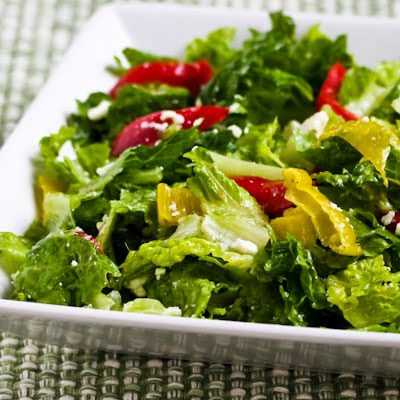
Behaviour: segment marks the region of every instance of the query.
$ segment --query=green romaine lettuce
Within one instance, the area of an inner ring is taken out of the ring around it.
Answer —
[[[261,125],[252,125],[248,127],[248,132],[240,137],[237,141],[236,145],[238,148],[237,154],[243,159],[269,165],[275,165],[283,168],[285,165],[278,156],[279,152],[283,146],[283,143],[279,134],[280,127],[276,118],[272,123]]]
[[[97,295],[101,293],[103,289],[110,286],[112,280],[120,276],[119,270],[113,262],[104,255],[98,252],[93,243],[74,234],[74,230],[64,232],[52,233],[37,243],[33,247],[27,254],[24,264],[15,276],[13,283],[15,289],[12,297],[21,300],[35,301],[43,303],[79,306],[91,304]]]
[[[110,156],[110,146],[106,143],[94,143],[84,146],[78,146],[76,149],[77,156],[80,163],[86,171],[88,171],[91,176],[97,176],[97,169],[105,166],[109,160]]]
[[[270,247],[266,249],[263,253],[258,254],[256,262],[252,268],[252,272],[257,278],[263,282],[272,282],[274,286],[279,288],[280,295],[285,305],[283,315],[294,325],[306,326],[318,324],[317,310],[324,310],[329,308],[326,298],[326,292],[323,281],[319,276],[316,270],[311,252],[303,247],[298,241],[291,237],[286,241],[273,240]]]
[[[72,183],[84,185],[88,183],[89,179],[89,175],[87,171],[86,172],[77,159],[77,155],[74,146],[73,141],[77,132],[74,128],[65,126],[60,129],[58,133],[42,138],[40,142],[40,151],[42,166],[46,171],[46,173],[62,180],[68,183]]]
[[[129,148],[116,159],[102,175],[94,179],[87,185],[79,190],[80,196],[91,196],[93,197],[101,195],[106,186],[110,184],[116,189],[118,196],[121,189],[125,188],[129,189],[132,184],[132,178],[136,173],[140,177],[147,177],[146,185],[149,179],[149,174],[153,178],[149,181],[154,184],[160,181],[162,177],[160,168],[167,169],[174,163],[187,151],[193,147],[197,140],[199,135],[197,130],[192,129],[177,132],[154,147],[139,146],[134,148]],[[140,184],[140,181],[135,184]]]
[[[375,257],[384,253],[387,261],[391,260],[390,264],[393,268],[398,269],[397,265],[400,260],[400,238],[395,235],[385,228],[383,225],[379,224],[374,214],[360,209],[355,209],[350,211],[347,215],[356,233],[357,239],[363,250],[363,255],[367,257]]]
[[[249,267],[253,259],[251,255],[238,253],[238,252],[222,250],[221,245],[199,238],[190,238],[186,239],[179,239],[159,240],[151,241],[140,246],[138,250],[130,252],[122,265],[124,285],[133,290],[139,296],[136,291],[137,278],[146,275],[145,281],[148,280],[147,274],[150,272],[152,276],[156,267],[170,268],[176,264],[181,262],[187,257],[195,257],[202,259],[211,260],[215,257],[217,265],[222,265],[227,268],[232,268],[245,269]]]
[[[258,204],[252,196],[244,189],[239,186],[231,179],[227,177],[213,165],[213,160],[207,150],[201,148],[197,148],[184,156],[195,162],[194,170],[194,176],[188,179],[187,184],[196,197],[200,199],[203,212],[213,220],[220,226],[225,226],[227,233],[231,230],[237,238],[240,238],[256,244],[258,248],[265,246],[269,239],[268,226],[266,217]],[[242,230],[242,237],[237,233]]]
[[[347,37],[343,35],[338,36],[334,41],[321,32],[318,25],[314,25],[309,30],[294,46],[290,54],[288,61],[288,66],[292,72],[298,74],[311,84],[314,90],[314,94],[317,95],[321,86],[324,81],[331,66],[339,61],[349,68],[353,63],[352,57],[347,51]]]
[[[156,189],[139,189],[134,192],[130,192],[123,189],[119,200],[112,200],[109,212],[102,217],[102,221],[97,224],[98,232],[97,240],[107,252],[120,263],[124,261],[129,251],[138,249],[141,244],[155,238],[157,225],[156,194]]]
[[[49,232],[55,232],[55,231],[71,229],[75,227],[75,222],[73,218],[71,204],[71,200],[70,196],[59,192],[45,194],[43,202],[43,224]]]
[[[221,68],[234,57],[236,51],[230,46],[236,34],[236,29],[231,27],[225,27],[223,28],[217,29],[211,32],[204,38],[197,38],[188,44],[185,51],[185,57],[187,61],[208,60],[213,66],[217,70]]]
[[[347,109],[359,115],[369,115],[382,104],[384,100],[400,82],[400,63],[396,61],[391,62],[385,62],[378,65],[375,72],[365,67],[355,67],[349,70],[346,75],[339,93],[339,100]]]
[[[145,299],[139,298],[124,304],[123,309],[124,312],[131,312],[138,313],[155,315],[174,316],[181,316],[181,310],[177,307],[171,307],[165,308],[161,302],[155,299]]]
[[[12,233],[8,232],[0,232],[0,267],[9,275],[10,275],[18,271],[23,265],[30,247],[28,241],[21,238]]]
[[[96,309],[111,310],[121,311],[122,309],[122,301],[120,293],[116,290],[112,290],[111,292],[106,295],[107,294],[100,293],[94,296],[94,297],[91,303],[91,306]]]
[[[313,96],[317,95],[329,69],[337,61],[341,61],[347,66],[352,66],[352,58],[347,52],[346,36],[340,36],[334,41],[322,34],[317,27],[313,27],[303,38],[297,41],[295,35],[295,27],[292,19],[280,13],[271,13],[272,30],[266,33],[262,33],[253,30],[251,39],[245,42],[242,50],[238,51],[235,57],[222,68],[208,85],[204,89],[201,96],[203,103],[210,104],[220,103],[228,105],[232,103],[235,95],[242,95],[249,113],[250,122],[259,124],[271,122],[278,116],[279,121],[284,124],[292,119],[303,120],[313,113]]]
[[[174,59],[165,56],[161,56],[146,52],[133,48],[125,48],[122,52],[122,56],[119,57],[117,56],[114,57],[116,64],[115,66],[110,66],[106,69],[112,73],[117,76],[121,76],[130,69],[137,66],[148,62],[163,61],[173,61]],[[125,62],[121,61],[124,60]]]
[[[328,277],[327,284],[328,301],[333,304],[339,307],[346,319],[356,328],[363,328],[377,324],[394,322],[400,315],[400,273],[391,273],[389,268],[385,266],[383,255],[372,258],[361,260],[349,265],[346,269]]]
[[[179,307],[182,311],[182,315],[188,317],[200,317],[204,315],[213,292],[216,290],[217,284],[212,280],[214,277],[213,271],[220,268],[213,264],[207,268],[209,270],[204,272],[204,266],[197,262],[193,267],[189,264],[179,268],[176,267],[167,274],[162,275],[159,279],[154,279],[147,287],[147,291],[150,298],[155,298],[161,301],[165,306],[174,307]]]
[[[372,212],[381,210],[388,204],[387,193],[381,175],[377,172],[372,163],[368,161],[364,161],[357,164],[351,172],[343,168],[342,174],[336,174],[326,171],[313,175],[313,178],[318,185],[319,190],[329,198],[336,204],[342,208],[347,209],[361,207]]]

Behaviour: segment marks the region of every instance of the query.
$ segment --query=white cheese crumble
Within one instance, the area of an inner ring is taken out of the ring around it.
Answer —
[[[243,240],[239,238],[238,238],[230,246],[232,250],[235,250],[243,254],[251,254],[253,255],[257,253],[258,249],[257,245],[251,241]]]
[[[96,171],[97,175],[101,176],[105,174],[114,164],[116,162],[111,162],[102,167],[97,168]]]
[[[243,133],[241,128],[236,125],[230,125],[227,129],[231,131],[233,136],[236,138],[239,138],[242,134]]]
[[[201,125],[204,120],[204,117],[200,118],[199,118],[194,121],[193,126],[193,127],[197,127]]]
[[[400,223],[398,223],[396,224],[395,235],[400,236]]]
[[[322,134],[329,120],[329,118],[328,114],[324,111],[321,111],[316,113],[307,119],[301,124],[300,129],[303,134],[313,131],[315,131],[316,135],[318,139]]]
[[[141,124],[141,128],[145,129],[148,128],[153,128],[157,130],[158,131],[162,132],[166,131],[169,126],[170,125],[166,122],[161,123],[144,121]]]
[[[400,114],[400,97],[398,98],[394,100],[393,100],[392,104],[391,104],[393,108],[396,112]]]
[[[107,116],[111,103],[111,102],[107,100],[102,100],[97,106],[92,108],[88,110],[87,115],[88,118],[93,121],[97,121]]]
[[[166,110],[161,113],[160,119],[161,121],[172,120],[172,123],[180,125],[184,123],[185,122],[185,118],[182,115],[178,114],[174,111],[170,110]]]
[[[393,211],[389,211],[388,213],[384,215],[381,219],[382,224],[386,226],[388,226],[392,221],[395,215],[395,212]],[[397,227],[396,228],[397,230]]]
[[[369,122],[370,120],[371,119],[367,116],[363,116],[361,119],[362,122]]]
[[[78,266],[78,262],[76,260],[72,260],[74,261],[71,261],[71,266],[76,267]]]
[[[160,280],[161,276],[165,275],[166,273],[166,268],[156,268],[155,271],[156,280]]]
[[[229,113],[236,113],[240,111],[241,105],[238,103],[236,102],[232,104],[229,107]]]
[[[62,162],[63,162],[65,158],[69,158],[72,161],[77,159],[77,155],[71,141],[67,140],[68,141],[64,142],[60,149],[57,157],[57,161]]]

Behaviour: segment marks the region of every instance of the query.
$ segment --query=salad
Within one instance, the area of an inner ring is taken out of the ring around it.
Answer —
[[[383,62],[372,69],[357,64],[347,49],[345,34],[331,40],[314,25],[303,37],[297,38],[293,19],[279,12],[271,14],[272,28],[267,33],[254,30],[239,49],[232,46],[235,28],[222,28],[189,43],[181,60],[127,47],[108,69],[115,77],[115,85],[109,91],[92,93],[85,101],[77,101],[77,109],[57,132],[40,140],[40,156],[35,162],[37,217],[22,237],[9,232],[0,233],[0,266],[11,276],[12,288],[9,297],[15,300],[130,312],[305,326],[398,332],[400,328],[400,138],[400,62]]]

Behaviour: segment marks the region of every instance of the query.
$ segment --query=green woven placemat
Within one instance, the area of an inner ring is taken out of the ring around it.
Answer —
[[[0,399],[118,399],[189,399],[193,400],[218,399],[252,400],[283,399],[309,400],[320,399],[375,399],[394,400],[400,398],[398,379],[376,378],[362,376],[315,373],[307,370],[285,370],[213,364],[167,360],[57,347],[20,339],[5,333],[0,333]],[[100,6],[110,1],[104,0],[0,0],[0,143],[11,131],[53,67],[63,54],[74,35],[86,19]],[[267,9],[283,9],[287,11],[311,11],[324,13],[400,17],[400,0],[197,0],[175,1],[184,3]]]

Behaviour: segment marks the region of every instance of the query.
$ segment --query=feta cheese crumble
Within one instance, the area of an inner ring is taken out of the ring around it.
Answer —
[[[106,117],[108,113],[111,103],[111,102],[107,100],[102,100],[97,106],[92,108],[88,110],[87,115],[88,118],[93,121],[97,121]]]
[[[389,211],[388,213],[384,215],[381,219],[382,224],[386,226],[388,226],[392,221],[395,215],[395,212],[393,211]],[[397,227],[396,228],[397,230]]]
[[[229,113],[236,113],[240,111],[241,107],[242,106],[238,103],[236,102],[232,104],[229,107]]]
[[[243,133],[241,128],[236,125],[230,125],[227,129],[231,131],[233,136],[236,138],[239,138],[242,134]]]
[[[201,125],[204,120],[204,117],[200,118],[199,118],[194,121],[193,126],[193,127],[197,127]]]
[[[158,131],[162,132],[166,131],[169,125],[167,122],[160,123],[154,122],[143,121],[141,124],[141,128],[145,129],[148,128],[153,128],[157,130]]]
[[[176,113],[175,111],[167,110],[161,113],[160,119],[161,121],[172,120],[172,123],[180,125],[184,123],[185,122],[185,118],[181,115]]]
[[[68,141],[64,142],[60,149],[57,157],[56,160],[60,162],[63,162],[65,158],[69,158],[72,161],[77,159],[77,155],[71,141],[67,140]]]

